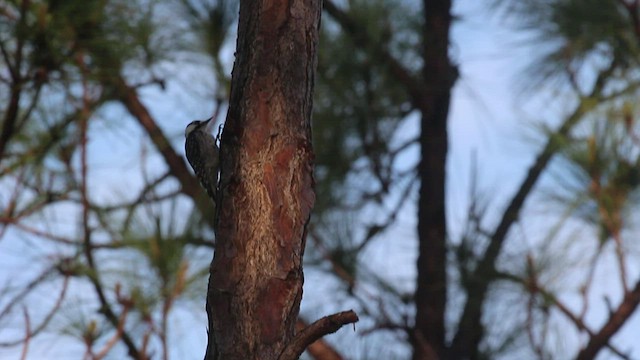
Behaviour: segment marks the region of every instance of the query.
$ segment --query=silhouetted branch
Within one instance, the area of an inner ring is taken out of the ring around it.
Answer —
[[[521,210],[535,185],[553,156],[558,150],[558,138],[566,137],[585,114],[597,107],[599,103],[593,99],[600,99],[606,82],[616,68],[616,64],[613,60],[607,69],[600,72],[588,97],[582,98],[572,114],[567,117],[555,133],[550,135],[546,144],[529,169],[525,178],[503,213],[501,220],[490,238],[490,242],[482,258],[479,262],[473,280],[467,290],[469,299],[474,299],[466,303],[460,319],[457,332],[450,347],[458,349],[477,349],[482,336],[478,336],[478,331],[482,331],[481,316],[489,285],[494,280],[491,275],[495,272],[496,260],[500,254],[508,233],[512,226],[518,219]]]
[[[26,306],[23,306],[23,312],[25,320],[25,340],[23,344],[21,355],[21,360],[26,360],[28,352],[29,343],[32,336],[31,333],[31,325],[29,315]]]
[[[29,340],[31,338],[36,335],[46,327],[57,312],[62,304],[63,299],[64,300],[68,286],[69,281],[69,277],[65,277],[60,294],[57,299],[55,304],[40,324],[31,331],[22,339],[11,341],[1,342],[0,346],[5,347],[11,347]]]
[[[25,29],[27,18],[27,12],[30,6],[30,1],[23,0],[21,4],[19,21],[17,26],[22,36],[19,36],[16,42],[15,61],[12,65],[7,49],[2,45],[2,53],[5,59],[11,78],[11,93],[8,107],[5,113],[3,121],[2,129],[0,133],[0,162],[2,161],[6,148],[8,142],[14,133],[19,107],[22,92],[23,82],[21,71],[24,44],[26,34]]]
[[[606,323],[602,326],[598,332],[591,335],[587,344],[579,353],[576,359],[581,360],[593,359],[604,346],[610,347],[609,343],[612,336],[618,332],[618,331],[632,315],[640,303],[640,281],[638,281],[633,290],[625,294],[622,301],[615,311],[611,313]]]
[[[23,299],[34,289],[46,279],[53,274],[53,270],[55,270],[55,266],[50,267],[43,270],[41,274],[24,286],[20,292],[10,301],[9,300],[0,313],[0,319],[9,314],[13,307]]]
[[[87,190],[88,173],[87,150],[87,129],[90,114],[87,107],[88,103],[87,72],[86,66],[80,53],[77,59],[78,65],[82,71],[83,77],[82,81],[83,87],[83,106],[80,112],[81,116],[79,120],[80,142],[80,165],[81,176],[80,191],[82,202],[82,210],[83,250],[89,267],[92,271],[88,277],[93,286],[99,300],[101,307],[101,312],[111,324],[114,328],[118,328],[120,322],[107,299],[93,256],[92,231],[89,221],[89,213],[91,208]],[[127,348],[129,354],[132,358],[139,359],[143,359],[144,354],[140,353],[133,340],[124,330],[122,333],[122,339]]]
[[[214,206],[212,204],[204,203],[198,199],[208,198],[205,194],[198,181],[189,171],[183,158],[176,153],[171,144],[163,132],[156,123],[146,107],[141,101],[136,90],[127,84],[124,78],[119,77],[114,80],[118,94],[118,97],[133,116],[145,130],[153,143],[164,159],[170,171],[176,178],[182,186],[182,192],[192,198],[203,214],[208,212],[208,207]]]
[[[335,348],[321,338],[320,338],[308,346],[306,350],[309,355],[314,359],[319,360],[341,360],[343,359],[342,355],[335,350]],[[299,318],[296,324],[296,330],[301,331],[309,325],[303,320]]]
[[[502,272],[496,273],[499,278],[515,282],[523,286],[527,291],[540,294],[545,299],[552,304],[580,330],[586,332],[591,340],[598,335],[586,325],[582,319],[571,311],[568,306],[563,303],[557,296],[530,279],[523,279],[517,276]],[[605,346],[611,351],[623,359],[628,359],[628,356],[607,341],[607,342],[602,345]],[[638,289],[638,284],[635,288]]]
[[[359,319],[355,312],[351,310],[349,310],[324,317],[316,321],[297,334],[287,346],[279,358],[279,360],[297,360],[308,346],[325,335],[336,332],[338,330],[344,325],[357,322]]]
[[[116,329],[116,333],[112,337],[104,346],[94,357],[94,360],[99,360],[105,357],[108,353],[116,344],[121,338],[124,332],[124,328],[127,316],[129,312],[129,304],[127,303],[124,308],[120,316],[120,321],[119,319],[118,325]]]

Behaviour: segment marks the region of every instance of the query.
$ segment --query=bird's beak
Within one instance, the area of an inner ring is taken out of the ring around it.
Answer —
[[[205,120],[206,125],[205,126],[205,130],[208,131],[212,128],[210,127],[216,122],[211,120],[213,120],[213,117],[209,118],[210,119]]]

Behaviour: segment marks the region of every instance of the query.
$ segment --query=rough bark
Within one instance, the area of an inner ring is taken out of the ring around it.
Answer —
[[[303,282],[302,263],[306,225],[315,199],[312,174],[312,149],[310,139],[310,120],[321,4],[320,0],[257,0],[241,1],[236,56],[232,77],[230,107],[222,137],[221,154],[221,178],[217,197],[219,201],[216,250],[210,271],[207,305],[209,320],[209,335],[206,359],[278,359],[294,337],[294,329],[298,314]]]
[[[447,290],[446,277],[446,255],[445,170],[448,146],[447,123],[452,88],[457,76],[457,70],[451,63],[448,55],[451,0],[424,0],[425,22],[423,36],[424,46],[423,55],[424,63],[423,74],[424,90],[418,105],[422,114],[420,142],[421,146],[421,160],[418,171],[421,182],[418,204],[418,226],[419,248],[417,284],[415,296],[416,310],[416,323],[411,338],[414,351],[413,359],[432,359],[443,356],[445,348],[445,311]]]

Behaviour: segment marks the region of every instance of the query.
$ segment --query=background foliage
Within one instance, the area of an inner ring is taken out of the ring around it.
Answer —
[[[226,112],[238,6],[227,0],[106,1],[13,0],[0,3],[0,119],[0,354],[38,358],[123,357],[199,358],[205,349],[204,297],[214,238],[202,192],[182,160],[183,128],[192,119],[214,115],[221,124]],[[639,19],[638,2],[618,0],[492,0],[466,8],[454,1],[454,31],[449,51],[460,72],[449,124],[451,144],[447,185],[447,254],[448,288],[445,347],[455,347],[477,307],[479,326],[469,327],[478,339],[471,358],[637,358],[640,350],[632,338],[640,292],[637,233],[640,140],[637,122]],[[409,358],[415,311],[416,213],[419,179],[419,113],[392,66],[400,66],[415,78],[421,72],[424,12],[418,1],[385,0],[330,2],[335,10],[324,12],[314,107],[317,203],[309,230],[306,259],[307,282],[302,315],[311,318],[353,306],[362,318],[355,332],[345,329],[324,344],[345,358]],[[514,72],[507,92],[492,92],[492,84],[508,72]],[[483,45],[505,51],[495,58],[472,53]],[[523,144],[523,133],[532,134],[533,141]],[[505,142],[503,126],[511,129]],[[483,125],[478,119],[493,118]]]

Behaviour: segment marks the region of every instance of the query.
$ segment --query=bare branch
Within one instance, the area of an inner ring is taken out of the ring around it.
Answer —
[[[608,346],[610,339],[625,323],[629,319],[640,303],[640,281],[638,281],[632,291],[626,293],[622,301],[615,311],[611,313],[607,321],[598,332],[591,335],[588,343],[579,353],[576,359],[581,360],[593,359],[603,347]]]
[[[78,54],[77,58],[77,62],[83,73],[83,105],[80,112],[81,116],[79,126],[81,151],[80,155],[81,159],[81,182],[80,190],[83,204],[82,211],[82,225],[84,241],[83,248],[88,266],[93,270],[89,278],[93,286],[101,305],[101,311],[109,322],[117,329],[119,325],[119,320],[108,301],[102,284],[100,280],[93,255],[92,232],[89,222],[90,203],[87,191],[88,170],[87,157],[87,124],[89,119],[88,106],[87,72],[86,65],[83,60],[82,54]],[[124,331],[122,333],[122,339],[126,346],[130,356],[136,359],[142,359],[144,355],[140,353],[132,338]]]
[[[25,320],[25,342],[24,340],[21,356],[21,360],[26,360],[28,352],[28,346],[30,341],[31,335],[31,327],[29,315],[26,306],[23,306],[23,312]]]
[[[515,275],[501,272],[497,275],[503,279],[515,282],[523,286],[528,291],[539,294],[552,304],[580,330],[586,332],[590,338],[596,336],[595,332],[588,327],[580,316],[578,316],[571,311],[568,306],[563,303],[556,295],[541,286],[541,285],[534,281],[523,279]],[[607,341],[604,345],[611,351],[623,359],[627,359],[629,357]]]
[[[183,158],[178,155],[165,135],[155,121],[146,107],[141,101],[136,90],[127,84],[124,78],[118,77],[115,81],[116,88],[121,101],[129,111],[145,130],[153,143],[164,159],[171,173],[175,176],[182,186],[182,192],[192,198],[201,211],[204,213],[208,212],[207,206],[212,206],[197,200],[209,197],[204,195],[204,191],[195,177],[189,171]]]
[[[558,149],[557,139],[568,135],[573,128],[582,118],[585,114],[597,107],[598,103],[593,98],[602,100],[602,92],[607,80],[616,68],[616,64],[613,60],[607,69],[600,72],[588,97],[582,98],[580,103],[575,109],[573,113],[566,118],[555,134],[551,135],[543,148],[529,169],[525,178],[503,213],[502,217],[491,238],[488,246],[483,257],[479,263],[471,286],[468,290],[468,298],[473,300],[466,303],[460,319],[457,332],[452,343],[452,348],[461,349],[477,349],[481,337],[477,336],[482,327],[481,322],[482,310],[488,289],[492,279],[490,275],[495,272],[496,262],[511,227],[517,220],[526,200],[551,159]]]
[[[279,358],[279,360],[297,360],[307,347],[317,340],[326,335],[337,331],[344,325],[357,322],[359,319],[355,312],[351,310],[349,310],[324,317],[316,321],[297,334],[287,346]]]
[[[124,332],[124,329],[126,318],[129,312],[129,303],[126,303],[124,308],[120,316],[120,321],[119,319],[118,325],[116,329],[116,332],[110,340],[104,345],[103,349],[98,352],[94,357],[95,360],[99,360],[105,357],[108,353],[115,345],[121,338]]]
[[[341,354],[337,352],[335,348],[328,343],[322,339],[318,339],[307,347],[307,351],[309,355],[313,358],[317,360],[342,360],[343,358]],[[299,318],[296,324],[296,330],[301,331],[309,325],[305,321]]]
[[[18,37],[15,52],[15,62],[12,68],[10,60],[3,47],[3,55],[5,56],[9,71],[11,75],[12,82],[11,87],[11,93],[8,107],[5,113],[2,129],[0,133],[0,161],[2,160],[8,142],[14,133],[22,90],[23,84],[23,79],[20,71],[22,64],[24,42],[26,32],[24,28],[26,26],[27,14],[30,4],[30,0],[22,0],[18,25],[19,32],[23,35]]]
[[[6,305],[0,312],[0,319],[8,314],[11,310],[17,303],[23,299],[34,289],[46,279],[53,274],[53,270],[55,270],[55,267],[50,267],[45,269],[42,273],[33,280],[24,286],[20,292],[10,301]]]
[[[69,281],[69,277],[65,277],[60,294],[56,302],[52,308],[44,319],[41,324],[27,334],[26,338],[10,341],[0,343],[0,346],[5,347],[15,346],[15,345],[26,342],[45,328],[57,312],[61,305],[65,297],[68,286]]]

